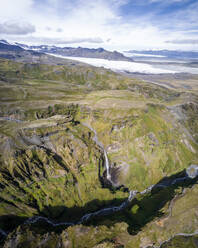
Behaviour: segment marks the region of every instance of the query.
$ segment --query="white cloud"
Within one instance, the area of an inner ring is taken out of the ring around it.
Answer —
[[[63,32],[63,29],[62,28],[58,28],[57,27],[56,32]]]
[[[8,21],[7,22],[1,23],[0,24],[0,34],[17,35],[24,35],[28,34],[33,33],[36,31],[34,26],[31,24],[22,22]]]
[[[145,15],[125,16],[121,11],[121,7],[128,3],[133,3],[129,0],[51,0],[13,0],[7,0],[1,2],[0,17],[0,23],[7,22],[15,18],[16,22],[30,23],[35,26],[36,32],[30,36],[24,30],[24,36],[1,35],[1,38],[4,38],[32,43],[42,43],[69,44],[80,45],[92,47],[98,47],[98,44],[106,49],[115,50],[162,48],[167,48],[174,49],[181,46],[181,44],[171,43],[166,41],[193,39],[194,40],[198,39],[197,35],[183,32],[186,26],[191,29],[196,29],[198,19],[197,16],[198,4],[192,4],[187,8],[169,14],[161,19],[159,16],[154,20],[156,14],[154,10],[147,11],[145,8]],[[142,6],[153,2],[157,2],[161,5],[169,4],[171,2],[178,2],[182,0],[132,0]],[[194,48],[198,44],[193,44],[186,46],[186,48],[184,43],[182,47],[187,49]],[[184,3],[189,0],[183,0]]]
[[[33,43],[32,42],[36,44],[45,44],[54,45],[54,44],[58,45],[71,44],[88,43],[94,43],[98,44],[103,43],[103,40],[99,37],[88,37],[84,38],[78,37],[79,38],[75,37],[57,38],[40,37],[30,36],[27,36],[19,38],[18,39],[21,42]],[[14,36],[14,39],[17,39],[17,37],[18,36]]]
[[[25,16],[30,14],[32,6],[33,6],[33,0],[7,0],[5,1],[1,1],[0,16],[0,20],[5,20],[3,21],[9,20],[15,18],[22,18],[22,20]]]
[[[176,40],[166,41],[166,43],[179,44],[194,44],[195,45],[196,44],[197,46],[198,42],[198,38],[197,40],[193,39],[180,39]]]

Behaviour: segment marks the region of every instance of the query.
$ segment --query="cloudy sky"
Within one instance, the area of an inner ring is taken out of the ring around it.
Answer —
[[[132,49],[163,49],[198,50],[198,0],[7,0],[1,2],[0,15],[0,38],[4,39],[32,44],[53,44],[62,46],[103,47],[107,49],[122,51]]]

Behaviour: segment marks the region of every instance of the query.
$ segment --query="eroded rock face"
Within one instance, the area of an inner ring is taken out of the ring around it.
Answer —
[[[91,247],[108,247],[106,248],[113,247],[122,247],[132,238],[128,235],[127,230],[127,225],[124,223],[119,223],[112,227],[100,226],[98,228],[82,226],[83,225],[77,225],[74,227],[70,227],[66,230],[62,231],[61,234],[54,233],[47,233],[40,235],[34,230],[32,230],[27,226],[20,227],[10,235],[5,242],[4,248],[11,248],[26,247],[33,248],[38,247],[51,248],[60,247],[69,248],[76,247],[80,248]],[[118,232],[122,237],[117,237]]]
[[[48,218],[59,223],[63,222],[76,223],[87,214],[99,211],[106,208],[101,216],[97,214],[83,223],[87,224],[91,221],[100,221],[104,216],[111,215],[113,206],[121,206],[126,200],[130,192],[138,188],[143,192],[141,197],[145,197],[144,201],[150,196],[142,196],[151,192],[152,187],[147,190],[150,185],[157,183],[159,179],[178,171],[183,170],[183,163],[186,163],[185,153],[190,157],[197,154],[191,154],[188,148],[179,143],[175,148],[172,139],[180,140],[180,133],[175,134],[160,115],[158,108],[138,113],[139,119],[134,123],[134,113],[129,112],[126,123],[117,130],[111,131],[114,123],[119,123],[119,117],[104,119],[109,113],[100,111],[97,117],[90,110],[85,114],[90,116],[87,121],[91,122],[92,129],[74,118],[68,118],[68,110],[66,115],[53,116],[50,109],[41,111],[41,118],[31,122],[15,123],[16,133],[13,138],[2,135],[4,143],[0,145],[4,151],[9,139],[11,154],[3,161],[0,169],[1,183],[0,198],[1,202],[0,209],[4,220],[0,227],[9,232],[19,225],[24,223],[24,219],[19,218],[16,222],[16,216],[30,217],[40,215],[45,221],[34,224],[29,224],[29,228],[37,229],[38,227],[48,233],[54,231],[55,225],[49,225]],[[138,222],[143,222],[143,218],[137,214],[139,210],[138,205],[134,207],[132,202],[132,208],[124,211],[125,221],[134,227],[134,219]],[[60,241],[60,234],[47,235],[42,234],[38,243],[46,244],[46,248],[56,240],[58,246]],[[106,149],[110,167],[111,184],[104,184],[106,178],[104,148]],[[124,242],[120,242],[119,232],[118,231],[112,241],[105,241],[101,240],[101,244],[114,247],[117,242],[123,246]],[[90,230],[81,228],[71,229],[75,238],[82,235]],[[6,225],[6,216],[11,213],[14,215],[10,221],[15,223],[10,230]],[[155,207],[161,204],[162,194],[156,204],[150,208],[153,212],[144,218],[149,219],[151,215],[157,211]],[[67,247],[71,247],[72,239],[65,238],[63,244]],[[35,237],[30,239],[22,235],[28,243],[33,245]],[[174,148],[177,154],[178,164],[174,160],[176,154],[172,152]],[[115,215],[119,218],[123,213],[117,211]],[[7,238],[7,248],[11,243],[11,239]],[[97,232],[97,228],[93,228],[93,233]],[[66,227],[58,225],[61,230]],[[13,242],[18,242],[13,236]],[[191,178],[195,174],[189,173]],[[111,229],[110,234],[115,232]],[[170,182],[174,179],[170,178]]]
[[[96,192],[101,186],[98,173],[99,167],[101,165],[101,178],[102,176],[103,168],[102,166],[103,154],[97,146],[92,140],[90,130],[79,124],[66,123],[60,126],[50,127],[45,126],[38,129],[27,128],[13,140],[12,152],[9,156],[2,157],[2,161],[0,171],[0,187],[1,211],[2,215],[7,215],[11,212],[16,215],[22,214],[27,217],[32,215],[39,214],[54,218],[64,213],[67,217],[67,211],[64,211],[73,207],[79,205],[79,208],[88,202],[94,200],[97,194]],[[76,213],[81,211],[76,209]]]
[[[198,124],[197,120],[198,112],[198,106],[197,101],[192,101],[170,107],[170,109],[171,111],[178,120],[182,123],[185,128],[183,128],[184,133],[193,140],[193,141],[198,143]]]
[[[197,223],[197,199],[196,184],[193,188],[193,199],[190,193],[185,195],[181,187],[187,187],[196,181],[197,167],[188,168],[186,174],[185,169],[188,165],[197,163],[197,146],[192,138],[180,129],[181,125],[165,105],[171,95],[176,98],[175,92],[152,87],[141,82],[130,86],[130,90],[118,90],[125,89],[132,83],[129,79],[121,82],[115,78],[123,79],[118,74],[110,78],[111,72],[106,73],[103,69],[99,75],[91,69],[86,71],[81,67],[73,71],[63,67],[51,68],[36,66],[22,66],[26,69],[25,73],[30,84],[24,83],[24,89],[18,84],[19,93],[14,96],[19,100],[15,103],[11,102],[10,107],[20,102],[22,110],[16,115],[12,115],[13,110],[5,107],[0,122],[0,233],[3,238],[9,233],[3,247],[47,247],[76,247],[80,248],[105,247],[139,247],[155,243],[159,243],[179,231],[192,231]],[[196,129],[196,107],[190,106],[186,108],[180,108],[182,114],[186,116],[187,124],[194,120],[191,131]],[[65,105],[66,102],[79,102],[84,107],[73,104]],[[182,223],[176,224],[181,220],[175,213],[179,212],[182,216]],[[174,208],[175,204],[183,199],[183,203]],[[77,87],[75,91],[67,91],[72,86]],[[31,81],[35,74],[38,73],[35,82]],[[45,79],[51,79],[49,86]],[[117,89],[107,92],[103,89]],[[92,93],[93,89],[101,89]],[[83,125],[84,121],[90,125]],[[13,95],[6,98],[12,99]]]

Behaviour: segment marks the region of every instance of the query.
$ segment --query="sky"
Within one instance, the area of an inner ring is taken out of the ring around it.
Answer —
[[[7,0],[5,1],[1,0],[0,17],[0,39],[5,39],[9,41],[15,41],[28,44],[43,44],[63,46],[98,48],[101,47],[110,50],[126,51],[131,50],[165,49],[176,50],[194,50],[198,51],[198,0]]]

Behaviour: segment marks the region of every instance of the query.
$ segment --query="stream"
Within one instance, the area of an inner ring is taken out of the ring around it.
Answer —
[[[1,229],[0,230],[0,235],[3,235],[1,236],[6,237],[7,235],[7,233]]]
[[[24,122],[23,121],[9,117],[5,116],[7,117],[0,117],[0,121],[10,121],[18,123]]]
[[[172,239],[179,236],[187,237],[191,237],[197,235],[198,235],[198,230],[194,231],[196,232],[191,233],[187,234],[189,233],[179,233],[174,235],[167,240],[162,242],[161,242],[159,246],[153,246],[153,248],[161,248],[162,246],[163,245],[167,243]],[[151,246],[147,247],[149,248]]]
[[[40,221],[43,221],[50,225],[54,227],[61,226],[66,226],[66,227],[85,223],[93,218],[97,216],[104,216],[113,214],[113,213],[121,211],[128,207],[130,203],[136,196],[138,194],[144,195],[151,191],[154,188],[163,188],[185,182],[186,180],[190,180],[195,179],[198,175],[198,165],[192,165],[186,169],[186,171],[185,176],[183,176],[179,178],[172,178],[174,179],[169,178],[163,182],[157,183],[159,184],[152,185],[140,192],[131,190],[128,197],[123,203],[118,206],[110,206],[91,213],[88,213],[81,217],[78,221],[74,222],[57,222],[53,220],[48,219],[47,217],[37,216],[32,217],[27,219],[23,224],[28,225],[34,224]],[[108,158],[107,153],[103,145],[98,139],[97,132],[92,127],[85,123],[83,123],[83,125],[89,128],[94,134],[93,140],[102,150],[104,154],[106,171],[106,177],[108,181],[112,184],[110,171],[110,167]],[[0,233],[3,237],[7,236],[6,232],[0,229]],[[179,235],[184,235],[182,234],[176,234]]]
[[[198,167],[197,165],[195,172],[196,170],[196,175],[195,173],[193,178],[191,174],[189,177],[188,171],[189,167],[186,171],[186,176],[172,180],[173,181],[170,180],[163,184],[162,183],[150,186],[144,190],[140,192],[136,191],[131,191],[129,192],[129,196],[121,205],[117,206],[112,206],[96,211],[97,212],[88,213],[81,217],[79,221],[73,222],[58,222],[50,220],[46,217],[38,216],[32,217],[28,219],[23,223],[26,224],[34,224],[42,220],[54,227],[61,226],[71,226],[85,223],[94,217],[99,216],[112,215],[110,214],[124,210],[135,197],[137,194],[141,194],[141,195],[145,194],[149,192],[154,188],[169,187],[178,183],[185,182],[186,180],[190,180],[195,179],[198,175]],[[1,230],[0,232],[2,231],[5,237],[6,233],[5,232]],[[192,165],[190,169],[192,169],[196,165]],[[191,234],[185,234],[189,236]],[[182,234],[176,234],[179,235],[184,235]]]
[[[73,222],[58,222],[51,220],[46,217],[38,216],[32,217],[27,219],[23,224],[28,225],[34,224],[40,221],[44,221],[48,224],[54,227],[60,226],[64,226],[66,227],[85,223],[91,219],[97,216],[103,216],[110,215],[116,212],[118,212],[124,210],[135,197],[138,193],[142,195],[147,193],[151,191],[155,186],[155,188],[168,187],[174,185],[178,183],[184,182],[187,180],[191,180],[197,177],[198,175],[198,167],[197,165],[195,172],[196,170],[196,175],[195,173],[193,178],[191,174],[189,177],[188,172],[189,167],[186,171],[186,176],[184,177],[175,179],[164,184],[160,183],[161,184],[152,185],[140,192],[136,191],[131,191],[130,190],[128,199],[118,206],[112,206],[96,211],[97,212],[88,213],[81,217],[79,221]],[[7,236],[7,233],[2,230],[0,230],[0,234],[5,237]],[[176,234],[175,236],[181,235],[185,236],[183,235],[189,236],[194,234],[186,234],[180,233],[182,234]],[[194,164],[193,167],[195,166]]]

